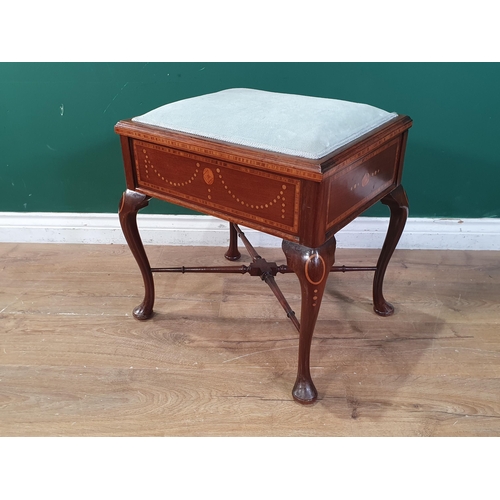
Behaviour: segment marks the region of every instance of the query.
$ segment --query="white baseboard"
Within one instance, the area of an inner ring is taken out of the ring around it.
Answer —
[[[47,213],[34,213],[0,212],[0,242],[37,243],[125,244],[117,214]],[[500,219],[445,219],[409,218],[397,248],[404,249],[481,250],[500,250]],[[210,216],[196,215],[158,215],[138,214],[138,224],[144,244],[192,246],[226,246],[228,242],[228,222]],[[388,218],[360,217],[336,234],[338,248],[381,248],[388,225]],[[277,247],[281,245],[281,239],[241,226],[254,246],[259,247]]]

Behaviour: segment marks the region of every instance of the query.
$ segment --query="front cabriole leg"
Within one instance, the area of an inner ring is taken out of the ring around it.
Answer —
[[[297,378],[292,393],[295,400],[302,404],[311,404],[315,402],[318,395],[310,374],[310,354],[312,338],[328,276],[335,259],[336,242],[334,236],[319,248],[310,248],[293,242],[283,241],[282,247],[287,259],[287,264],[295,273],[299,280],[301,288],[301,312]]]
[[[378,260],[373,283],[373,292],[374,312],[381,316],[388,316],[392,315],[394,311],[394,307],[384,299],[382,288],[384,277],[390,260],[399,241],[407,220],[409,210],[407,197],[403,188],[400,184],[398,187],[382,199],[381,202],[390,207],[390,221],[386,237]]]
[[[122,196],[119,209],[119,218],[123,233],[130,249],[140,269],[144,281],[145,291],[144,301],[133,310],[133,314],[136,319],[143,320],[149,319],[153,313],[153,306],[155,298],[154,283],[150,265],[137,227],[137,212],[148,205],[150,197],[134,191],[127,189]]]

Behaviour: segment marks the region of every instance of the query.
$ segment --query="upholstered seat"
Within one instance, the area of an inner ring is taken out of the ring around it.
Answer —
[[[399,116],[369,105],[340,100],[270,92],[250,89],[236,88],[191,98],[165,105],[133,119],[133,121],[239,145],[311,159],[319,159],[394,118]]]

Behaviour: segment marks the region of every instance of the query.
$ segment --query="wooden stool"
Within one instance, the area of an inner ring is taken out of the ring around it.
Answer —
[[[318,399],[309,368],[311,342],[329,272],[374,271],[373,292],[374,312],[382,316],[392,315],[394,308],[384,298],[382,290],[386,269],[404,228],[408,212],[408,202],[401,180],[407,135],[412,123],[410,118],[366,105],[336,100],[275,93],[246,89],[230,89],[172,103],[130,120],[120,121],[115,128],[121,140],[127,188],[122,197],[119,214],[124,235],[141,271],[145,286],[145,298],[133,313],[137,319],[146,320],[153,314],[154,294],[153,272],[230,272],[260,276],[271,288],[299,332],[298,374],[292,393],[295,400],[305,405]],[[136,217],[138,210],[146,206],[153,197],[229,221],[230,245],[224,257],[236,261],[240,256],[237,245],[238,234],[254,261],[248,266],[151,268],[138,231]],[[334,267],[336,242],[334,234],[379,200],[390,207],[389,228],[376,267]],[[279,266],[262,258],[255,250],[240,229],[238,223],[282,238],[287,264]],[[294,271],[301,285],[301,307],[300,324],[276,283],[275,275]]]

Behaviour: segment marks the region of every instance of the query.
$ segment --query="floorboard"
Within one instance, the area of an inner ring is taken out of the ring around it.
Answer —
[[[130,313],[142,299],[143,286],[139,271],[126,245],[0,244],[0,436],[500,436],[500,252],[397,250],[389,267],[384,287],[385,296],[396,308],[395,316],[383,319],[372,312],[370,272],[330,275],[313,342],[310,368],[320,397],[310,408],[295,403],[290,394],[295,379],[298,334],[269,289],[260,280],[247,275],[157,274],[155,314],[149,321],[139,322]],[[146,247],[153,266],[210,265],[235,265],[224,260],[222,247]],[[375,265],[378,254],[375,250],[337,250],[337,265]],[[294,310],[300,312],[300,292],[297,279],[291,274],[277,276],[277,281]],[[280,249],[259,249],[267,260],[286,263]],[[241,264],[251,262],[243,248]]]

